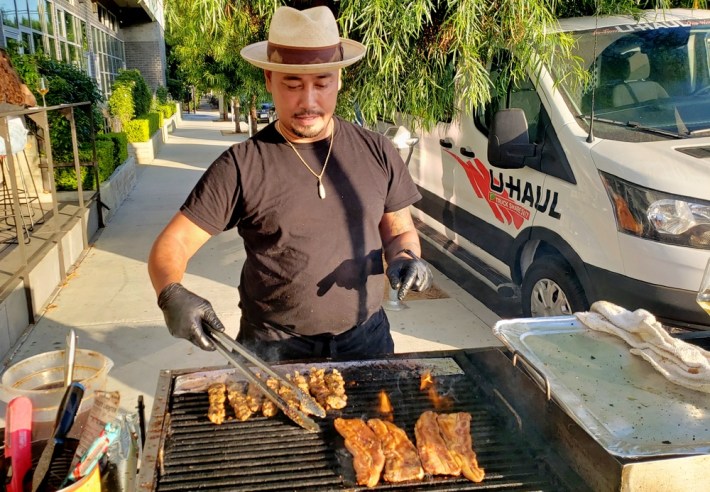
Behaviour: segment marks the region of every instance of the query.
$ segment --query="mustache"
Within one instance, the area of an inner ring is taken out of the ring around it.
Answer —
[[[324,112],[314,111],[303,111],[295,114],[294,113],[294,117],[313,116],[320,116],[320,117],[324,116]]]

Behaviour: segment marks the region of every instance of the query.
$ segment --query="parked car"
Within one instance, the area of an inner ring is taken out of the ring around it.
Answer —
[[[571,85],[564,77],[571,70],[557,59],[554,67],[538,67],[524,80],[476,111],[464,109],[452,124],[440,123],[432,131],[423,133],[408,167],[424,198],[411,209],[433,262],[449,275],[472,275],[501,292],[520,297],[524,316],[555,316],[585,310],[596,300],[606,300],[630,309],[645,308],[669,325],[710,330],[710,318],[694,301],[710,251],[710,170],[708,160],[710,140],[710,10],[669,10],[646,12],[641,18],[619,17],[560,19],[561,28],[577,39],[575,54],[591,74],[589,86]],[[492,80],[512,55],[500,52],[489,73]]]
[[[257,108],[257,123],[268,123],[274,120],[275,115],[275,111],[273,103],[260,103]]]

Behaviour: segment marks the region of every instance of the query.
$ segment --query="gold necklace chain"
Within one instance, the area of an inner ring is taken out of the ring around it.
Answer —
[[[334,139],[334,122],[327,155],[324,162],[323,167],[320,174],[316,173],[303,158],[292,143],[283,133],[280,126],[280,122],[278,119],[276,123],[276,128],[279,133],[293,150],[299,159],[313,176],[316,177],[318,185],[318,194],[320,199],[325,199],[326,195],[326,192],[322,182],[322,178],[325,172],[330,157]],[[333,122],[332,118],[330,122]]]

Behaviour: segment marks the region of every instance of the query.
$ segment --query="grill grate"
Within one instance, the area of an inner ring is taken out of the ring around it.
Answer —
[[[414,442],[414,424],[423,411],[436,409],[426,392],[420,391],[419,373],[411,370],[397,370],[392,365],[378,367],[351,366],[339,368],[345,379],[349,405],[341,411],[329,412],[327,419],[317,419],[322,431],[312,434],[304,431],[281,415],[272,418],[254,417],[245,422],[229,420],[218,427],[207,420],[208,399],[206,393],[190,393],[170,396],[170,422],[165,439],[163,458],[156,489],[161,492],[174,491],[297,491],[372,490],[355,484],[351,458],[332,423],[335,417],[364,418],[382,417],[377,410],[380,390],[386,390],[394,409],[393,420]],[[451,408],[437,410],[442,412],[466,411],[472,414],[472,434],[479,463],[486,471],[486,478],[480,485],[458,477],[427,477],[423,481],[392,484],[381,481],[375,490],[406,491],[450,491],[483,490],[523,491],[532,490],[565,490],[544,461],[533,456],[528,449],[497,415],[496,407],[466,375],[458,374],[436,377],[438,394],[450,398]]]

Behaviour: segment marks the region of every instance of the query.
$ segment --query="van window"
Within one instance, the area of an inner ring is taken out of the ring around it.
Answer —
[[[541,143],[541,136],[538,131],[538,124],[540,120],[540,114],[543,110],[539,96],[536,91],[531,79],[527,78],[513,87],[509,87],[507,92],[493,96],[491,101],[483,108],[474,115],[476,125],[483,133],[487,135],[494,115],[499,109],[515,108],[519,108],[524,111],[528,125],[528,133],[530,142]],[[500,71],[493,68],[490,73],[494,84],[500,75]]]
[[[541,157],[537,170],[575,184],[576,180],[549,118],[532,81],[527,78],[515,84],[511,83],[507,89],[497,93],[486,106],[474,114],[474,121],[477,128],[487,136],[495,113],[500,109],[521,108],[525,114],[528,125],[528,132],[529,142],[537,144]],[[500,65],[494,65],[491,69],[490,73],[494,88],[498,86],[498,82],[501,75]]]
[[[575,54],[590,73],[589,82],[583,87],[562,76],[570,70],[561,62],[554,65],[552,72],[560,81],[571,111],[580,116],[579,123],[587,126],[593,110],[595,118],[595,133],[606,138],[629,141],[652,140],[705,136],[710,132],[710,20],[699,20],[691,22],[678,21],[628,25],[581,32],[574,35],[577,41]]]

